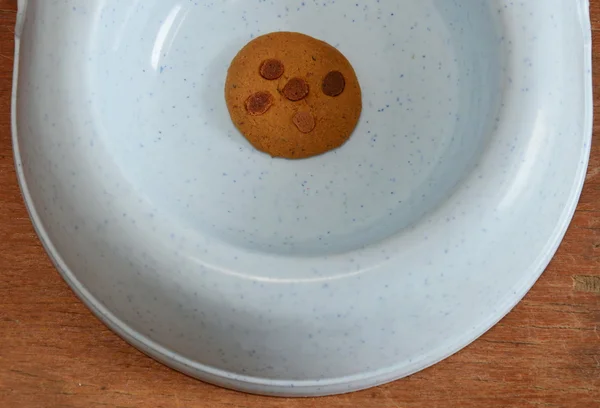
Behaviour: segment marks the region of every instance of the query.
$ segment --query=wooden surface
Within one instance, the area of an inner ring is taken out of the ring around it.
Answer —
[[[132,348],[105,327],[78,300],[53,268],[34,233],[19,193],[13,166],[10,136],[10,101],[13,55],[13,30],[16,0],[0,0],[0,407],[282,407],[286,408],[323,407],[409,408],[488,407],[547,407],[592,408],[600,405],[600,114],[596,119],[591,164],[580,205],[565,240],[548,269],[527,297],[499,324],[468,348],[432,368],[395,383],[367,391],[332,398],[295,400],[256,397],[224,390],[201,383],[164,367]],[[592,0],[595,50],[600,51],[600,0]],[[597,51],[594,61],[595,84],[600,83],[600,55]],[[600,102],[598,89],[595,85],[596,108]]]

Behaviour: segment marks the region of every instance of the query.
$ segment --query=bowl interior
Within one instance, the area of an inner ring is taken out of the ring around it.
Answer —
[[[266,2],[190,2],[154,0],[125,2],[107,1],[91,37],[92,54],[99,56],[87,73],[95,119],[103,130],[94,143],[102,143],[114,160],[113,165],[152,207],[210,240],[217,240],[239,250],[311,256],[345,252],[373,244],[403,231],[446,199],[477,162],[496,123],[501,102],[503,46],[494,9],[480,0],[379,1],[375,3],[290,1]],[[258,35],[279,30],[304,32],[337,46],[353,64],[362,86],[364,110],[358,127],[346,146],[322,156],[300,161],[277,160],[255,150],[232,126],[224,101],[224,82],[229,63],[243,45]]]

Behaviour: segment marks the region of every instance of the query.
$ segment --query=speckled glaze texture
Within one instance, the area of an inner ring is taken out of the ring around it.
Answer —
[[[571,219],[583,183],[590,147],[592,118],[589,7],[585,0],[495,0],[347,1],[20,0],[13,105],[13,129],[16,166],[26,202],[38,234],[64,278],[97,316],[133,345],[170,366],[209,382],[248,392],[296,396],[343,393],[391,381],[427,367],[466,346],[506,314],[535,282],[553,255]],[[273,159],[253,149],[235,129],[228,116],[223,91],[227,67],[240,48],[257,35],[282,30],[303,32],[337,46],[354,66],[363,89],[363,116],[352,139],[337,151],[301,162]]]

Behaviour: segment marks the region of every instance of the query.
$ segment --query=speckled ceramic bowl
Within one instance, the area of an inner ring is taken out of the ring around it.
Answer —
[[[573,213],[582,185],[589,153],[592,116],[588,4],[583,0],[455,0],[303,1],[64,0],[20,0],[19,7],[13,119],[16,162],[24,197],[39,235],[64,278],[98,317],[133,345],[174,368],[213,383],[249,392],[299,396],[341,393],[391,381],[431,365],[473,341],[509,311],[535,282],[557,248]],[[238,50],[254,36],[276,30],[300,31],[336,45],[354,65],[364,92],[364,112],[355,134],[342,149],[301,162],[273,159],[253,149],[231,124],[224,101],[223,88],[227,67]]]

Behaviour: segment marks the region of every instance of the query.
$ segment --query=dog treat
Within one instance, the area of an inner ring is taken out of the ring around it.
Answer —
[[[361,89],[355,73],[349,62],[338,50],[324,42],[302,34],[289,32],[277,32],[258,37],[246,45],[235,57],[228,71],[225,92],[226,103],[233,123],[255,148],[277,158],[300,159],[319,155],[342,146],[350,137],[358,122],[362,109]]]
[[[299,101],[305,98],[309,93],[309,86],[307,82],[300,78],[291,78],[285,86],[282,91],[285,97],[291,101]]]
[[[322,84],[322,90],[324,94],[333,97],[339,96],[344,90],[345,86],[345,81],[344,77],[342,73],[338,71],[330,71],[325,77]]]
[[[297,128],[303,133],[309,133],[315,128],[316,124],[315,120],[312,114],[304,111],[300,111],[294,116],[293,121]]]
[[[270,93],[261,91],[255,93],[248,98],[246,102],[246,108],[249,114],[254,116],[258,115],[262,115],[266,113],[273,104],[273,98]]]
[[[274,80],[279,78],[283,75],[284,71],[284,67],[283,63],[279,60],[275,59],[267,59],[261,64],[260,69],[260,73],[262,77],[268,80]]]

